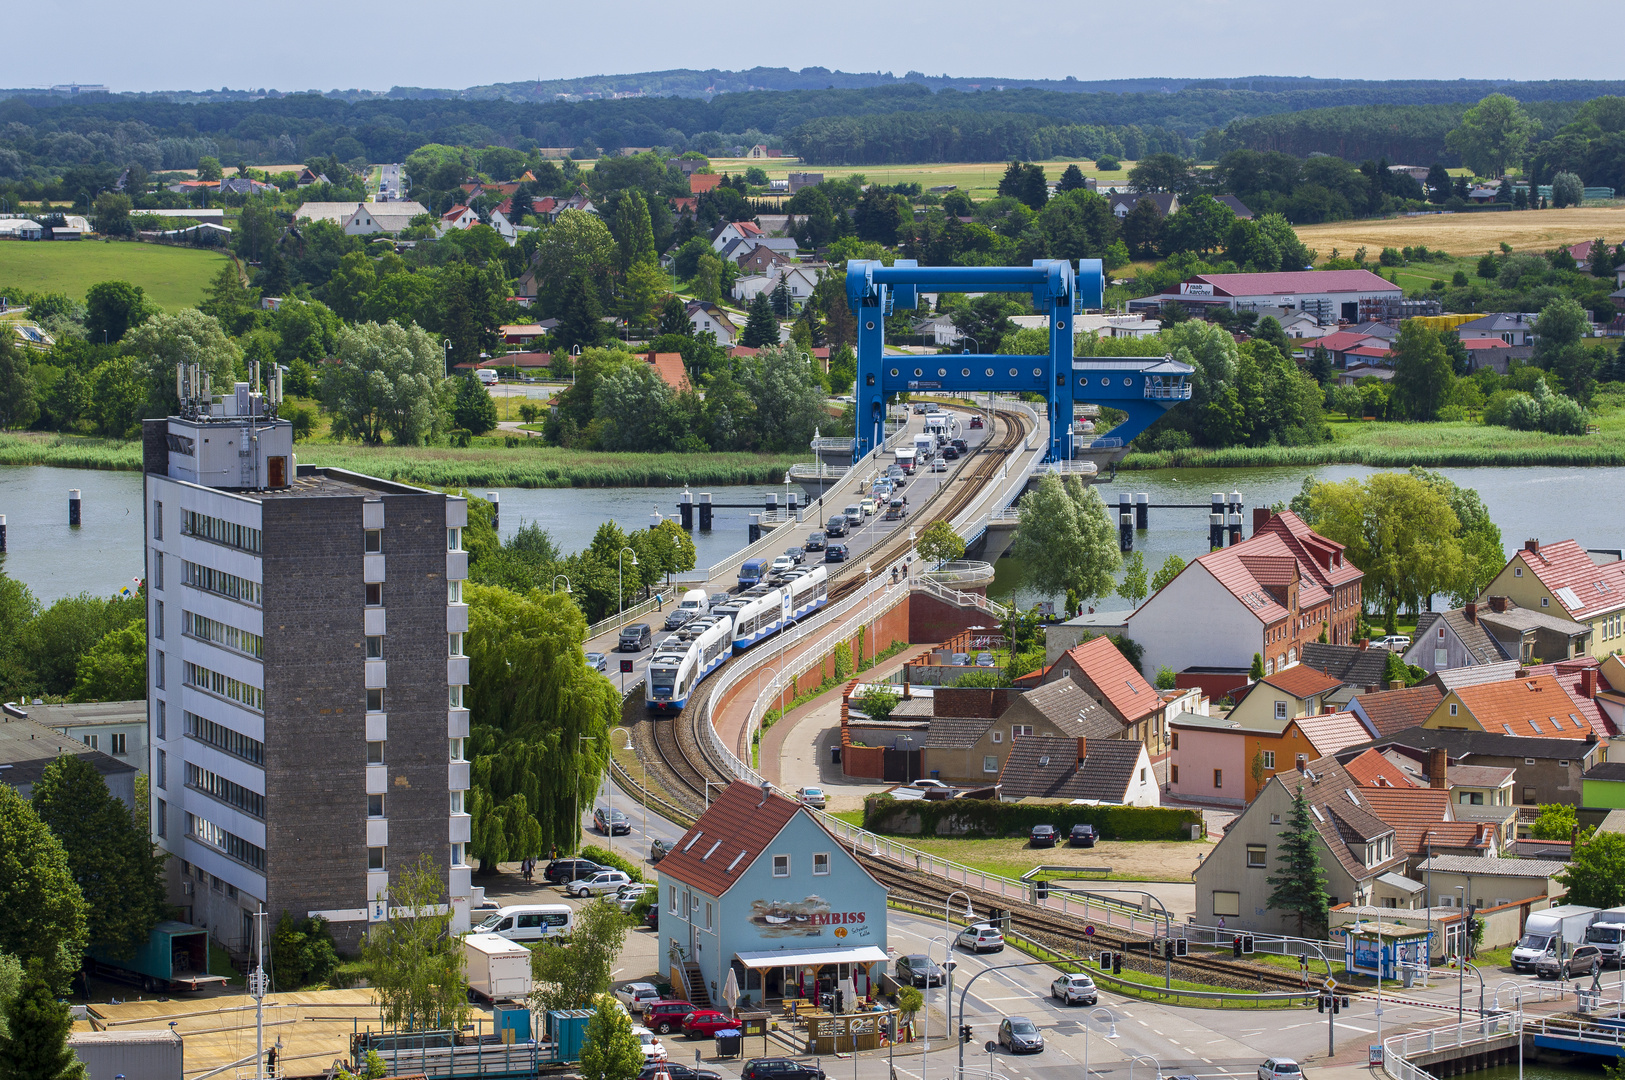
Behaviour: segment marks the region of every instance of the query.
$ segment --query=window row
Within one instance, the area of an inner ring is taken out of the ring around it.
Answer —
[[[187,785],[210,795],[227,804],[263,820],[265,815],[265,796],[189,762],[187,766]]]
[[[190,586],[258,606],[262,604],[262,584],[186,560],[183,564],[185,583]]]
[[[109,753],[116,755],[125,755],[127,751],[127,737],[125,733],[110,733],[109,738]],[[87,734],[82,736],[82,743],[95,751],[101,749],[99,734]]]
[[[183,633],[204,640],[259,658],[263,656],[263,640],[261,636],[183,609]],[[163,605],[159,601],[160,613]]]
[[[259,688],[188,661],[185,666],[187,684],[209,691],[257,711],[263,711],[263,690]]]
[[[789,877],[791,864],[789,855],[772,855],[772,877]],[[830,871],[830,853],[813,853],[812,858],[813,874],[817,876],[827,875]]]
[[[185,711],[186,734],[216,748],[254,764],[264,766],[264,746],[262,742],[190,712]]]
[[[182,510],[182,534],[203,538],[246,551],[257,553],[262,552],[262,534],[260,530],[189,510]]]
[[[210,821],[187,812],[187,833],[194,838],[261,872],[265,870],[265,853],[263,849],[223,829]]]

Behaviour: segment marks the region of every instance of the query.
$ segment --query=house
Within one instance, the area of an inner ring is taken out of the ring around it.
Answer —
[[[1625,808],[1625,762],[1601,762],[1582,773],[1582,796],[1581,805],[1592,808],[1617,809]]]
[[[1538,900],[1531,910],[1541,910],[1550,905],[1552,899],[1566,892],[1566,887],[1554,880],[1565,868],[1566,862],[1516,858],[1510,859],[1487,859],[1458,855],[1435,855],[1420,864],[1415,871],[1431,882],[1432,904],[1437,907],[1456,907],[1495,908],[1523,901]]]
[[[294,220],[295,224],[301,221],[327,221],[343,227],[363,204],[359,202],[331,202],[313,201],[304,203],[294,211]]]
[[[820,172],[790,172],[788,176],[788,189],[790,194],[794,194],[805,187],[816,186],[822,183],[824,179],[824,174]],[[1625,279],[1620,284],[1625,287]]]
[[[700,1007],[723,1002],[730,971],[739,990],[759,1003],[786,997],[817,997],[821,980],[837,984],[851,979],[860,996],[876,990],[888,963],[886,889],[804,806],[774,793],[769,786],[735,782],[723,789],[661,862],[658,965],[678,996]]]
[[[1124,738],[1124,731],[1116,718],[1077,683],[1071,680],[1060,680],[1037,687],[1014,697],[999,720],[1009,731],[1010,738],[1029,737],[1110,740]]]
[[[733,297],[742,303],[747,303],[762,293],[774,293],[780,280],[784,280],[793,305],[804,304],[812,295],[818,280],[816,272],[805,266],[780,262],[765,274],[737,278],[732,293]]]
[[[107,753],[111,747],[96,748],[76,734],[65,734],[27,717],[30,711],[38,713],[41,707],[6,704],[4,708],[5,718],[0,724],[0,781],[10,786],[26,800],[50,763],[65,754],[77,755],[98,771],[112,794],[134,810],[137,769],[136,764]]]
[[[734,261],[742,274],[752,275],[765,273],[779,266],[795,262],[793,255],[787,255],[764,244],[741,240],[731,242],[723,251],[722,258]]]
[[[1138,298],[1128,305],[1131,311],[1173,301],[1196,308],[1225,307],[1239,311],[1282,308],[1310,313],[1323,323],[1340,322],[1351,323],[1380,316],[1389,304],[1404,300],[1401,287],[1365,269],[1319,270],[1197,275],[1181,283],[1177,292]]]
[[[922,337],[925,343],[941,347],[951,346],[958,342],[961,336],[950,315],[935,315],[915,321],[911,328],[914,333]]]
[[[1342,688],[1321,695],[1323,703],[1330,702],[1342,708],[1356,695],[1366,689],[1383,685],[1386,679],[1388,650],[1382,648],[1372,649],[1368,640],[1363,639],[1356,644],[1338,644],[1315,642],[1305,642],[1301,655],[1302,663],[1339,680]]]
[[[441,234],[453,230],[466,230],[481,223],[479,215],[466,205],[457,204],[452,207],[440,217],[439,230]]]
[[[1231,718],[1250,728],[1265,730],[1281,730],[1291,720],[1321,713],[1324,695],[1334,692],[1342,686],[1341,681],[1302,663],[1266,675],[1240,691],[1229,714]]]
[[[1498,662],[1509,658],[1503,651],[1495,638],[1478,618],[1478,604],[1468,604],[1462,608],[1443,611],[1425,611],[1420,614],[1412,643],[1401,656],[1405,663],[1419,667],[1431,673],[1443,669]]]
[[[1394,377],[1394,369],[1386,364],[1378,365],[1373,365],[1362,363],[1357,363],[1347,369],[1338,376],[1338,385],[1349,386],[1355,385],[1365,378],[1376,378],[1384,382],[1391,381]]]
[[[1501,339],[1507,346],[1533,346],[1535,339],[1534,326],[1537,316],[1533,314],[1517,313],[1492,313],[1460,324],[1455,329],[1456,335],[1462,340],[1492,337]]]
[[[504,324],[499,326],[498,333],[503,343],[507,345],[529,346],[546,337],[557,324],[556,318],[539,323],[523,324]]]
[[[656,353],[652,352],[645,355],[645,359],[665,383],[676,393],[683,393],[691,389],[681,353]]]
[[[1471,603],[1456,611],[1439,613],[1440,618],[1431,620],[1424,614],[1418,626],[1418,639],[1406,653],[1407,662],[1435,671],[1440,667],[1419,662],[1429,658],[1425,649],[1419,651],[1424,622],[1430,624],[1427,634],[1433,639],[1434,661],[1438,659],[1437,652],[1442,646],[1454,658],[1449,641],[1456,631],[1449,626],[1430,625],[1456,615],[1469,622],[1469,637],[1475,627],[1495,649],[1471,663],[1497,663],[1509,660],[1538,665],[1542,660],[1559,661],[1590,655],[1591,626],[1537,610],[1520,607],[1504,596],[1490,596],[1486,605]],[[1451,663],[1449,667],[1466,666],[1465,662]],[[1419,660],[1409,659],[1413,654],[1419,655]]]
[[[1478,598],[1482,605],[1488,596],[1502,595],[1521,608],[1548,612],[1591,627],[1590,653],[1600,659],[1625,648],[1625,564],[1615,552],[1593,554],[1571,539],[1543,546],[1537,539],[1529,539]]]
[[[1070,678],[1109,711],[1130,740],[1144,743],[1153,759],[1160,759],[1165,753],[1165,702],[1159,693],[1123,655],[1109,637],[1102,635],[1071,648],[1049,666],[1041,681],[1045,683]]]
[[[707,173],[696,173],[689,174],[688,179],[691,195],[696,196],[714,190],[721,185],[723,178],[721,174]]]
[[[1311,341],[1307,347],[1312,349],[1314,343],[1332,332],[1330,328],[1322,324],[1314,316],[1297,311],[1278,320],[1283,330],[1289,338]]]
[[[1016,738],[999,778],[1001,801],[1051,800],[1151,807],[1160,805],[1158,783],[1143,744],[1122,741],[1035,737]]]
[[[748,221],[726,223],[713,235],[711,243],[713,250],[720,253],[731,240],[754,239],[762,237],[762,231],[754,222]]]
[[[1372,743],[1391,759],[1401,755],[1412,760],[1421,774],[1426,775],[1431,753],[1442,751],[1454,763],[1513,770],[1514,774],[1512,796],[1516,805],[1532,806],[1549,803],[1581,804],[1583,773],[1606,757],[1606,744],[1553,738],[1527,738],[1487,732],[1416,727]]]
[[[1169,721],[1170,743],[1168,786],[1170,794],[1189,801],[1224,806],[1240,806],[1251,802],[1275,774],[1303,769],[1309,763],[1370,739],[1371,731],[1349,712],[1305,716],[1288,722],[1284,728],[1248,728],[1230,717],[1211,717],[1182,714]]]
[[[73,737],[92,750],[98,750],[135,768],[138,775],[146,774],[148,761],[148,713],[145,699],[130,701],[22,705],[8,706],[7,715],[17,715],[49,728],[61,735]]]
[[[1239,678],[1202,682],[1203,689],[1215,698],[1242,686],[1254,654],[1262,657],[1266,676],[1299,662],[1303,646],[1325,634],[1332,643],[1348,643],[1354,640],[1361,607],[1362,572],[1345,558],[1342,546],[1315,533],[1290,511],[1277,514],[1255,507],[1251,538],[1199,557],[1128,617],[1128,637],[1144,646],[1143,670],[1232,669],[1243,673]],[[1181,686],[1196,685],[1194,672]]]
[[[928,728],[921,752],[921,775],[962,783],[979,785],[994,782],[1001,771],[1011,745],[1011,739],[1000,721],[1016,692],[1006,688],[997,689],[940,687],[931,690]],[[899,707],[911,704],[906,700]]]
[[[1499,682],[1459,688],[1447,694],[1424,723],[1424,727],[1499,732],[1507,735],[1576,740],[1597,739],[1590,724],[1582,720],[1572,699],[1550,674],[1541,673]]]
[[[409,226],[413,218],[430,213],[421,203],[413,201],[357,203],[356,209],[342,224],[347,235],[371,235],[381,233],[399,233]]]
[[[1349,366],[1347,354],[1350,350],[1366,347],[1381,347],[1386,344],[1385,340],[1373,335],[1346,329],[1339,329],[1319,337],[1314,344],[1329,353],[1334,367],[1345,368]]]
[[[710,333],[714,335],[717,344],[727,347],[734,342],[741,330],[724,310],[717,305],[704,301],[693,300],[686,303],[685,310],[695,334]]]
[[[518,226],[510,220],[508,214],[499,207],[491,212],[488,224],[511,245],[515,243],[518,237]]]
[[[1126,218],[1142,201],[1150,201],[1158,210],[1161,216],[1165,218],[1176,212],[1180,206],[1177,194],[1168,193],[1110,192],[1106,194],[1109,210],[1120,219]]]
[[[1407,688],[1397,681],[1386,690],[1377,689],[1381,684],[1375,684],[1365,693],[1356,696],[1349,701],[1349,709],[1371,728],[1377,737],[1387,737],[1424,724],[1433,714],[1446,694],[1441,688],[1427,683]]]
[[[1218,202],[1230,208],[1239,220],[1252,220],[1255,214],[1234,195],[1225,194],[1213,196]]]

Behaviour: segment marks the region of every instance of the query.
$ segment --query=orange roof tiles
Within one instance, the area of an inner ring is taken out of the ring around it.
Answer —
[[[1252,537],[1237,545],[1212,551],[1196,560],[1266,626],[1288,617],[1288,611],[1268,590],[1283,583],[1284,557],[1296,561],[1300,609],[1312,607],[1329,599],[1331,589],[1361,580],[1363,573],[1344,558],[1342,546],[1313,532],[1301,519],[1289,511],[1273,515]],[[1262,580],[1257,573],[1263,573],[1271,580]]]
[[[1514,554],[1514,558],[1521,558],[1530,568],[1540,582],[1555,596],[1571,618],[1583,621],[1586,616],[1625,607],[1625,561],[1616,561],[1598,566],[1576,541],[1571,539],[1539,546],[1533,551],[1526,548]]]
[[[678,880],[713,896],[721,896],[739,880],[754,861],[802,808],[790,800],[769,792],[764,799],[762,787],[739,781],[730,784],[661,861],[660,878]]]
[[[1479,847],[1480,823],[1448,821],[1449,791],[1442,789],[1411,787],[1362,787],[1359,793],[1371,810],[1394,830],[1397,849],[1409,855],[1424,853],[1428,846],[1428,835],[1432,833],[1432,848],[1448,848]]]
[[[1500,734],[1554,738],[1584,739],[1593,732],[1590,723],[1569,717],[1575,710],[1574,702],[1552,675],[1543,673],[1505,681],[1461,687],[1454,692],[1464,708],[1483,730]]]
[[[650,353],[645,356],[662,380],[675,391],[681,392],[690,387],[681,353]]]
[[[1350,746],[1367,741],[1372,737],[1370,732],[1357,716],[1348,712],[1330,713],[1300,717],[1290,722],[1289,726],[1296,726],[1304,735],[1316,752],[1323,757],[1332,755]]]
[[[1419,786],[1397,765],[1373,748],[1365,751],[1344,765],[1345,771],[1362,787],[1376,787],[1413,788]]]
[[[1341,681],[1304,664],[1298,664],[1264,677],[1262,681],[1301,700],[1342,687]]]
[[[1600,663],[1593,657],[1586,656],[1546,665],[1531,666],[1527,669],[1531,675],[1540,674],[1551,674],[1569,695],[1575,706],[1575,713],[1590,726],[1600,739],[1608,738],[1619,733],[1611,720],[1599,708],[1594,700],[1586,696],[1582,689],[1583,673],[1588,669],[1597,670],[1598,688],[1607,686],[1600,675]]]
[[[1122,654],[1108,637],[1099,636],[1072,649],[1065,654],[1095,686],[1111,708],[1124,723],[1134,723],[1164,706],[1156,690]]]
[[[693,173],[688,177],[691,195],[698,195],[715,189],[721,184],[723,177],[719,174],[709,174]]]
[[[1422,725],[1434,711],[1444,696],[1443,690],[1429,683],[1414,687],[1360,695],[1351,701],[1351,707],[1357,705],[1379,737],[1387,737],[1404,730]]]

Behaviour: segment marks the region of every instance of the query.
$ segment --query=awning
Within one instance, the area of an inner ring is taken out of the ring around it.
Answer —
[[[777,951],[736,953],[735,958],[747,968],[762,969],[777,967],[812,967],[839,964],[869,964],[886,962],[889,958],[884,950],[874,946],[798,951],[783,950]]]

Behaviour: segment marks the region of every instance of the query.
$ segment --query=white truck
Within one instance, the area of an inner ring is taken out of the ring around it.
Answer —
[[[1524,934],[1511,952],[1511,965],[1515,971],[1532,970],[1538,961],[1547,956],[1554,956],[1560,959],[1574,946],[1585,942],[1588,928],[1599,915],[1598,909],[1576,905],[1563,905],[1531,914],[1525,922]]]
[[[1622,943],[1625,939],[1625,906],[1600,911],[1595,920],[1587,929],[1584,942],[1596,945],[1601,953],[1605,966],[1609,963],[1620,966],[1622,954]]]
[[[913,437],[916,460],[921,463],[929,461],[935,452],[936,444],[935,436],[928,434],[920,434]]]
[[[526,946],[497,934],[485,933],[469,933],[462,940],[469,989],[486,1000],[526,1000],[532,989],[531,952]]]

